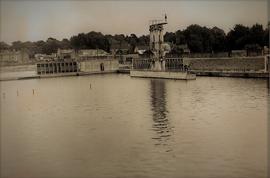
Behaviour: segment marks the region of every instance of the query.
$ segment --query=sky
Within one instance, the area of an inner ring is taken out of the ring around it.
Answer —
[[[8,43],[19,40],[22,41],[32,41],[45,40],[50,37],[60,40],[64,38],[68,38],[79,33],[87,33],[91,31],[98,31],[104,34],[123,34],[127,35],[133,33],[137,35],[148,34],[148,29],[149,21],[155,19],[163,19],[165,12],[168,18],[168,24],[165,28],[165,31],[174,32],[180,29],[182,30],[192,24],[198,24],[202,26],[212,27],[216,26],[223,29],[227,32],[234,27],[235,23],[250,26],[256,23],[262,24],[266,27],[268,19],[267,9],[270,9],[266,0],[171,0],[167,1],[163,0],[149,0],[145,1],[125,0],[103,0],[99,1],[87,0],[35,0],[0,0],[0,41],[4,41]]]

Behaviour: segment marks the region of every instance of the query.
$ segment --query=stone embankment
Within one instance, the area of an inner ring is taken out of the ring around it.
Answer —
[[[189,65],[191,71],[195,73],[199,76],[208,76],[231,77],[245,77],[264,78],[268,78],[269,76],[269,61],[270,60],[265,57],[240,57],[236,58],[186,58],[184,59],[184,63]]]

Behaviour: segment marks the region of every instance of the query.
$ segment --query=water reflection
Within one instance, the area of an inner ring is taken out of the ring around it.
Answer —
[[[151,93],[151,109],[153,113],[153,121],[154,121],[153,125],[153,129],[156,133],[156,136],[152,138],[158,141],[159,142],[155,144],[157,145],[167,145],[167,141],[170,139],[171,133],[171,128],[169,124],[169,121],[167,116],[168,112],[166,105],[166,92],[165,81],[163,80],[151,80],[151,85],[150,89]]]

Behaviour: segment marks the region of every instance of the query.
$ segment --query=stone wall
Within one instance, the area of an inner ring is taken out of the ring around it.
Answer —
[[[184,64],[188,64],[190,69],[190,70],[207,71],[264,71],[265,67],[265,58],[263,57],[245,57],[243,58],[192,58],[194,59],[189,58],[185,58],[184,60]]]
[[[80,71],[83,72],[94,72],[111,71],[117,71],[119,69],[119,65],[118,60],[112,59],[92,59],[94,60],[84,61],[80,62]]]

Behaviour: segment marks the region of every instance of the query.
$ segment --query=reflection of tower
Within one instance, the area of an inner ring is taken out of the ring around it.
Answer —
[[[150,23],[149,32],[150,30],[150,49],[153,53],[153,62],[152,69],[155,70],[165,70],[165,64],[164,55],[163,42],[164,44],[163,31],[164,30],[163,26],[167,24],[167,17],[165,14],[165,20],[152,20]]]
[[[151,103],[153,114],[153,119],[154,123],[153,126],[153,130],[156,131],[157,135],[157,137],[153,138],[163,143],[169,139],[171,132],[170,134],[171,129],[169,126],[169,121],[167,117],[167,114],[168,112],[166,108],[166,93],[165,84],[163,80],[151,80]]]

